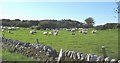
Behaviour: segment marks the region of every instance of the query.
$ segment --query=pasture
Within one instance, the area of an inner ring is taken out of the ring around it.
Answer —
[[[107,55],[113,58],[118,59],[118,31],[117,29],[107,30],[98,30],[96,34],[93,34],[91,33],[92,29],[89,29],[87,34],[83,34],[78,32],[77,30],[75,33],[75,35],[72,35],[70,31],[62,30],[60,30],[58,35],[57,36],[51,35],[44,35],[43,32],[46,31],[51,31],[49,30],[37,30],[36,29],[37,33],[32,35],[31,33],[30,35],[29,31],[32,29],[26,28],[21,28],[18,30],[14,30],[10,31],[12,32],[12,34],[8,33],[8,30],[6,30],[3,32],[1,33],[3,34],[5,38],[7,38],[23,41],[23,42],[36,43],[36,38],[38,38],[40,43],[51,46],[58,51],[62,48],[65,52],[67,50],[80,52],[93,54],[102,55],[101,48],[101,46],[104,46],[102,45],[106,46],[107,50]],[[5,54],[7,53],[3,53],[3,55]]]

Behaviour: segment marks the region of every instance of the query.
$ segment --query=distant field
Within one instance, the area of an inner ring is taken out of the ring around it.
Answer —
[[[66,50],[70,50],[86,53],[91,53],[91,54],[93,53],[98,55],[102,55],[101,50],[101,46],[103,46],[103,45],[107,47],[107,52],[108,56],[113,57],[111,58],[116,58],[117,60],[118,56],[118,31],[117,29],[107,30],[98,30],[96,34],[93,34],[91,33],[92,29],[90,29],[88,30],[88,34],[82,34],[77,31],[75,34],[76,35],[71,35],[71,32],[65,30],[61,30],[60,29],[59,34],[58,36],[48,35],[43,35],[43,32],[45,32],[41,30],[37,30],[37,33],[33,35],[32,35],[28,32],[32,29],[26,28],[22,28],[20,29],[15,31],[11,31],[13,34],[8,33],[7,30],[4,32],[3,33],[6,38],[8,38],[18,40],[25,42],[36,43],[36,38],[38,38],[40,42],[40,43],[51,46],[58,51],[62,48],[62,49],[66,51]],[[7,53],[3,53],[3,55],[5,54]]]

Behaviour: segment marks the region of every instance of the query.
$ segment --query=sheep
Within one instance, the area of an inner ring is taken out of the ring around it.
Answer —
[[[82,30],[78,31],[81,33],[82,33]]]
[[[0,30],[3,32],[4,32],[4,29]]]
[[[19,29],[21,27],[16,27],[16,29]]]
[[[33,31],[30,31],[30,34],[33,34]]]
[[[91,34],[92,33],[94,34],[98,31],[96,30],[92,30]]]
[[[87,31],[83,30],[82,32],[83,34],[87,34]]]
[[[7,27],[3,26],[2,25],[2,29],[7,29]]]
[[[8,29],[8,33],[11,33],[10,29],[9,31]]]
[[[50,35],[51,35],[54,33],[52,32],[47,33]]]
[[[76,31],[73,27],[73,29],[71,29],[71,32],[75,32]]]
[[[66,31],[71,31],[71,29],[66,29]]]
[[[3,26],[0,26],[1,29],[3,29]]]
[[[54,32],[53,35],[56,35],[54,36],[58,35],[58,32]]]
[[[79,30],[83,30],[83,28],[79,28]]]
[[[52,30],[53,34],[55,32],[58,32],[58,30]]]
[[[9,27],[6,29],[11,30],[16,30],[16,28],[14,27]]]
[[[30,33],[31,34],[33,34],[37,32],[35,30],[31,30]]]
[[[47,32],[43,32],[44,35],[47,35],[49,33]]]
[[[85,34],[87,34],[87,30],[89,29],[80,29],[80,31],[78,32]]]

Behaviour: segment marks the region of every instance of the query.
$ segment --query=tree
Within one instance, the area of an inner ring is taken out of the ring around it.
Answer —
[[[89,17],[85,19],[85,24],[89,27],[93,27],[93,26],[95,23],[93,18],[91,17]]]
[[[13,21],[22,21],[20,19],[16,19]]]

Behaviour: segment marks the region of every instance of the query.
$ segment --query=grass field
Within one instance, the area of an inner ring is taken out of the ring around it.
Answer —
[[[91,53],[91,54],[93,53],[98,55],[102,55],[101,49],[101,45],[102,47],[103,45],[107,47],[107,53],[109,57],[110,55],[110,57],[118,59],[118,31],[117,29],[107,30],[98,30],[96,34],[93,34],[91,33],[92,29],[90,29],[88,30],[88,34],[82,34],[77,31],[75,34],[76,35],[71,35],[71,32],[63,30],[61,30],[60,29],[59,34],[58,36],[48,35],[43,35],[44,30],[37,30],[37,33],[33,35],[32,35],[28,32],[32,29],[26,28],[21,28],[20,30],[12,31],[11,31],[13,34],[8,33],[7,30],[3,32],[3,35],[7,38],[18,40],[25,42],[36,43],[36,38],[38,38],[40,43],[51,46],[58,51],[62,48],[62,49],[66,51],[66,50],[70,50],[86,53]],[[3,53],[3,55],[4,57],[4,54],[8,54],[7,53]]]
[[[2,52],[4,52],[2,54],[2,58],[3,60],[12,61],[35,61],[35,60],[27,57],[21,54],[13,53],[9,52],[9,51],[4,49]]]

